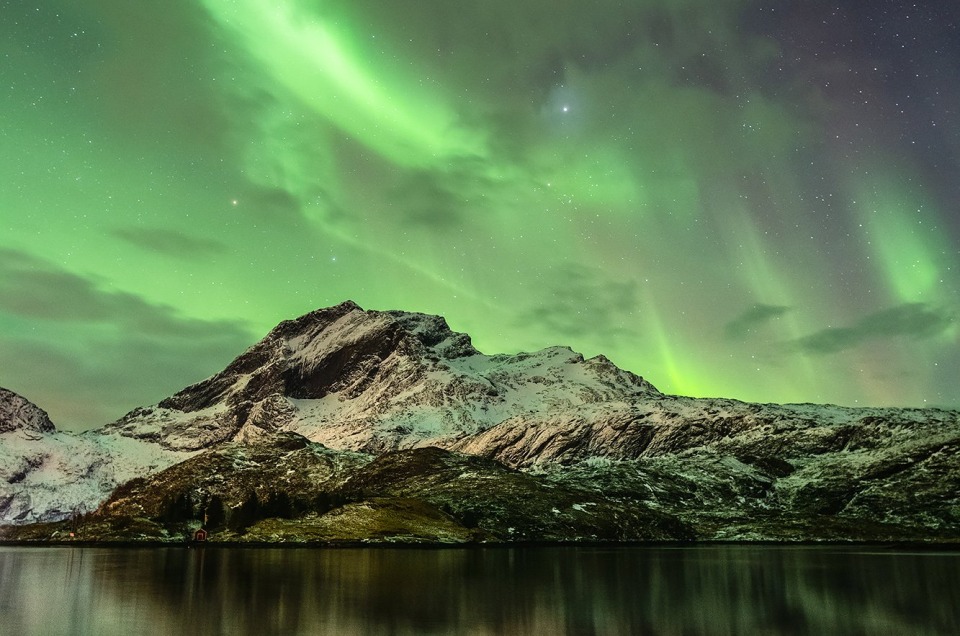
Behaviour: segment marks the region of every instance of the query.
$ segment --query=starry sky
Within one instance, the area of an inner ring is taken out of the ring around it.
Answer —
[[[670,393],[760,401],[960,407],[960,6],[953,0],[913,3],[888,0],[670,0],[596,1],[170,0],[161,3],[0,0],[0,383],[46,408],[59,428],[78,430],[99,426],[214,373],[280,321],[351,298],[367,309],[400,309],[440,314],[486,353],[515,352],[564,343],[589,356],[601,353]]]

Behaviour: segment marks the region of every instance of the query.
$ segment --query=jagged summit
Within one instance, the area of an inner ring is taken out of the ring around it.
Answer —
[[[436,361],[478,354],[467,335],[451,331],[442,317],[399,311],[366,311],[351,300],[332,307],[315,310],[298,318],[281,322],[262,339],[233,361],[221,372],[162,401],[158,406],[190,412],[207,408],[225,399],[231,402],[258,401],[275,394],[301,399],[319,399],[330,393],[343,390],[361,383],[376,364],[392,355]]]
[[[364,310],[351,300],[282,322],[219,373],[160,402],[155,408],[136,409],[109,428],[132,436],[157,438],[172,448],[195,449],[235,438],[248,438],[263,430],[291,430],[340,448],[377,450],[447,439],[489,428],[511,417],[573,409],[604,403],[627,403],[641,395],[660,394],[652,385],[636,375],[620,369],[601,356],[588,360],[566,347],[553,347],[532,353],[486,356],[474,348],[468,335],[451,330],[442,317],[411,312]]]
[[[443,358],[453,358],[480,353],[473,347],[469,335],[451,330],[443,317],[434,315],[396,310],[385,311],[365,310],[353,301],[348,300],[336,306],[318,309],[292,320],[281,321],[263,340],[283,338],[300,346],[309,343],[323,332],[333,327],[332,335],[341,336],[344,329],[352,329],[354,339],[383,335],[377,327],[387,325],[407,336],[412,336],[431,353]]]
[[[0,388],[0,433],[21,430],[38,433],[55,432],[55,427],[45,411],[22,396],[4,388]]]

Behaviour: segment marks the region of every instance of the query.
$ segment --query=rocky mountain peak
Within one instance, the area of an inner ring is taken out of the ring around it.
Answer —
[[[275,394],[298,399],[315,399],[362,384],[389,359],[403,358],[415,365],[477,354],[466,334],[453,332],[442,317],[399,311],[366,311],[350,300],[332,307],[316,310],[294,319],[281,322],[261,340],[235,359],[221,372],[162,401],[158,406],[189,412],[201,410],[223,402],[234,404],[243,402],[256,403]]]
[[[434,315],[399,311],[389,311],[384,313],[389,316],[421,343],[429,355],[449,360],[474,355],[479,353],[473,346],[469,335],[451,330],[443,317]]]
[[[0,433],[17,430],[21,430],[40,433],[53,432],[55,427],[46,412],[22,396],[4,388],[0,388]]]

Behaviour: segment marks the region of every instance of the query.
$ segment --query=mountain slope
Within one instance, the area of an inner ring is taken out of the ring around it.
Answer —
[[[0,523],[26,523],[57,520],[79,513],[93,510],[117,485],[137,476],[165,468],[188,457],[189,453],[171,451],[156,444],[110,434],[90,433],[79,435],[57,431],[45,412],[21,396],[5,389],[0,389]]]
[[[151,476],[124,484],[94,513],[65,524],[44,527],[43,532],[66,534],[66,528],[83,540],[143,540],[182,541],[204,524],[214,541],[365,542],[417,543],[424,542],[462,543],[467,542],[672,540],[692,538],[692,532],[672,517],[635,501],[618,499],[510,469],[497,462],[430,447],[383,453],[379,457],[328,449],[293,433],[268,433],[251,442],[227,442]],[[39,529],[29,528],[24,536],[30,536]]]

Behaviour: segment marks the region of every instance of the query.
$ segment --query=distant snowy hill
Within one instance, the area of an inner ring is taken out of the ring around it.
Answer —
[[[458,454],[490,459],[507,470],[520,470],[565,492],[596,493],[592,503],[577,503],[576,519],[597,504],[615,518],[627,509],[674,520],[700,539],[943,540],[960,534],[960,413],[935,409],[847,408],[822,405],[761,405],[726,399],[699,399],[665,395],[641,377],[619,368],[601,355],[587,360],[564,346],[513,355],[486,355],[477,351],[466,334],[453,332],[441,317],[397,311],[365,311],[350,301],[281,323],[219,373],[149,407],[138,408],[100,430],[81,435],[60,433],[23,404],[0,413],[18,413],[0,421],[0,461],[7,472],[0,475],[0,524],[64,518],[77,508],[91,510],[117,485],[134,476],[151,476],[194,456],[198,465],[217,465],[216,487],[230,510],[278,496],[274,490],[259,492],[237,462],[222,463],[223,449],[255,448],[267,464],[288,465],[277,436],[291,435],[328,450],[303,451],[305,457],[358,452],[369,458],[431,446],[455,453],[423,463],[421,455],[398,455],[412,462],[402,473],[414,483],[402,496],[455,511],[448,494],[436,494],[431,465],[469,466]],[[349,485],[364,478],[346,472],[338,478],[343,489],[324,493],[359,505],[365,493],[399,493],[383,482],[370,492]],[[177,503],[156,498],[142,483],[119,509],[164,509]],[[176,478],[195,515],[209,501],[211,487]],[[513,483],[506,473],[483,463],[494,483]],[[485,536],[504,536],[505,529],[491,521]]]
[[[94,432],[79,435],[57,431],[45,412],[25,398],[5,389],[0,389],[0,523],[24,523],[62,519],[75,514],[92,510],[119,484],[134,477],[155,472],[186,459],[191,454],[168,450],[157,444],[111,434]]]

